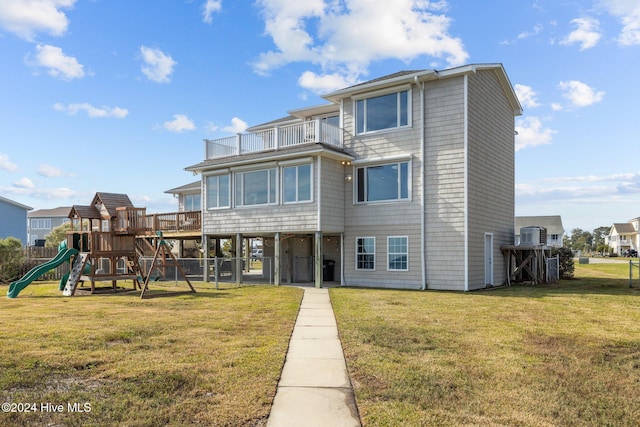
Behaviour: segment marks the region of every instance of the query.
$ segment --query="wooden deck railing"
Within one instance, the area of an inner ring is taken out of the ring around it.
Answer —
[[[149,230],[153,232],[160,231],[167,232],[190,231],[201,231],[201,211],[189,211],[187,212],[177,212],[169,213],[151,214],[146,216],[146,225]]]

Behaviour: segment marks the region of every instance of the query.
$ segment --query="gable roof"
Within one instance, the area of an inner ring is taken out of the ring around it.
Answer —
[[[24,205],[14,201],[1,196],[0,197],[0,201],[4,202],[11,205],[24,209],[28,211],[32,210],[33,208],[26,205]]]
[[[200,191],[201,189],[201,181],[199,180],[188,184],[168,190],[165,191],[165,193],[170,194],[176,194],[187,193],[195,191]]]
[[[507,75],[502,64],[496,63],[490,63],[488,64],[472,64],[448,69],[440,71],[431,69],[412,71],[403,71],[384,76],[329,93],[322,97],[335,103],[339,103],[341,99],[349,98],[357,94],[385,88],[403,84],[409,84],[473,74],[479,71],[489,70],[495,72],[503,88],[515,115],[522,115],[522,107]]]
[[[28,215],[29,218],[38,218],[43,217],[41,218],[63,217],[65,218],[69,216],[70,211],[73,207],[68,206],[66,207],[59,207],[51,209],[41,209],[30,212]]]
[[[91,203],[92,206],[96,206],[97,204],[101,204],[109,215],[111,218],[116,217],[116,208],[121,207],[134,207],[127,194],[123,194],[111,193],[97,192],[93,199]]]
[[[71,209],[68,215],[70,219],[75,217],[83,219],[100,219],[101,217],[100,213],[94,206],[74,205]]]
[[[632,234],[630,233],[635,233],[636,231],[633,225],[629,223],[614,223],[612,227],[612,231],[615,230],[619,234],[625,233]]]
[[[561,216],[557,215],[552,216],[523,216],[515,217],[514,226],[514,231],[516,235],[520,235],[520,230],[522,227],[539,226],[546,228],[548,234],[564,234],[565,231],[562,224]]]

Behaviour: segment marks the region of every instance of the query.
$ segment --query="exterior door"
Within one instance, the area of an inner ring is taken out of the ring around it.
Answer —
[[[493,286],[493,279],[494,281],[493,272],[493,262],[494,264],[493,255],[493,233],[485,233],[484,254],[485,252],[485,284],[488,286]]]

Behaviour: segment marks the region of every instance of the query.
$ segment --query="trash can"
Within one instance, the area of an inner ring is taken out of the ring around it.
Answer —
[[[331,260],[323,260],[323,281],[334,281],[334,277],[335,261]]]

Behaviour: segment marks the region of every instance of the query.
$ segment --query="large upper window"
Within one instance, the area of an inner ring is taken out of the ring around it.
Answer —
[[[230,207],[230,178],[229,174],[222,175],[208,176],[206,179],[206,188],[207,192],[206,197],[207,209],[226,208]]]
[[[356,102],[356,133],[360,134],[368,132],[401,127],[409,125],[409,91],[403,91],[379,96],[358,100]]]
[[[311,165],[309,164],[287,167],[282,168],[283,182],[283,203],[291,203],[311,201]]]
[[[276,204],[276,168],[270,169],[246,172],[238,172],[235,176],[235,206],[241,206]]]
[[[356,239],[356,270],[375,270],[375,237],[360,237]]]
[[[361,167],[357,168],[356,180],[357,198],[357,203],[397,200],[409,200],[409,162],[400,162],[380,165]]]
[[[390,236],[388,239],[387,251],[388,255],[388,270],[399,271],[408,271],[408,237],[404,236]]]

